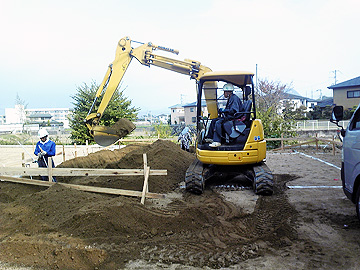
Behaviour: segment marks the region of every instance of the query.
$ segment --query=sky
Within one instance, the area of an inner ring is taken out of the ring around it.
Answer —
[[[214,71],[227,70],[242,70],[257,73],[257,78],[280,82],[289,86],[303,96],[316,99],[322,96],[332,96],[329,86],[360,76],[360,42],[358,13],[360,9],[360,1],[354,0],[198,0],[151,0],[134,0],[130,1],[116,0],[65,0],[59,1],[37,0],[0,0],[0,29],[2,38],[0,44],[0,115],[7,108],[13,108],[18,97],[30,108],[72,108],[73,97],[80,86],[94,82],[100,84],[109,65],[114,59],[117,42],[123,37],[128,36],[135,41],[152,43],[179,50],[179,55],[168,53],[163,55],[181,60],[192,59],[200,62]],[[194,102],[196,98],[195,81],[186,76],[155,67],[146,67],[133,59],[122,81],[122,89],[132,105],[141,109],[140,114],[170,113],[169,107],[176,104]]]

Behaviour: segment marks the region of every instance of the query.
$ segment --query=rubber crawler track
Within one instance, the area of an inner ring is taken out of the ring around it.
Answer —
[[[188,191],[195,194],[202,194],[204,190],[205,185],[205,181],[203,175],[203,165],[200,161],[196,159],[189,167],[186,172],[185,177],[185,185],[186,191]]]
[[[273,176],[271,171],[266,164],[262,162],[257,165],[256,164],[253,168],[255,175],[253,185],[253,187],[255,194],[260,195],[272,195],[273,193],[273,184],[274,186],[273,180]]]

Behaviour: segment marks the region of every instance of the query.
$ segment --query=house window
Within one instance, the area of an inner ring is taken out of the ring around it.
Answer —
[[[196,121],[196,117],[192,117],[192,123],[195,123]]]
[[[194,108],[190,108],[190,112],[194,112]]]
[[[358,91],[347,91],[347,98],[359,98],[360,96],[360,90],[356,90]]]

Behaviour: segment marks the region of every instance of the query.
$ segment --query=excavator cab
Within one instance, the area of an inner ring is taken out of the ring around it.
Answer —
[[[256,119],[256,108],[253,78],[254,74],[249,72],[208,72],[199,78],[197,96],[197,126],[196,159],[187,171],[185,181],[187,190],[197,194],[201,194],[205,187],[205,181],[215,176],[220,173],[223,174],[244,175],[252,181],[254,190],[256,194],[269,195],[273,193],[273,177],[269,168],[265,165],[264,161],[266,157],[266,143],[261,120]],[[239,97],[242,103],[242,107],[240,111],[230,117],[221,118],[222,124],[221,141],[221,145],[217,147],[210,147],[211,142],[207,137],[211,121],[221,116],[220,109],[225,107],[227,102],[222,94],[224,87],[229,84],[233,85],[234,89],[233,93]],[[204,99],[206,104],[206,110],[201,105]]]

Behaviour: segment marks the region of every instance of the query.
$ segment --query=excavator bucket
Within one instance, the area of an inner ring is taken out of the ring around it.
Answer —
[[[135,125],[130,121],[128,119],[122,118],[121,119],[117,121],[114,125],[109,127],[105,126],[93,126],[92,129],[93,136],[96,143],[102,146],[108,146],[114,143],[118,140],[124,137],[135,129]]]

